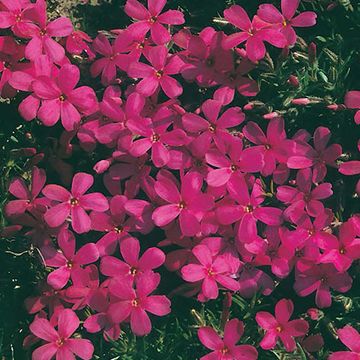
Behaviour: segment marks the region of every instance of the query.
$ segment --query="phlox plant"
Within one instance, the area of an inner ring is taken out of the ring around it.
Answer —
[[[193,358],[204,360],[300,359],[359,359],[359,323],[331,323],[328,314],[358,283],[356,267],[360,258],[360,213],[354,208],[345,209],[338,192],[346,176],[353,178],[351,191],[354,199],[360,196],[360,161],[346,153],[350,145],[358,153],[360,143],[348,145],[331,129],[322,115],[316,125],[295,124],[291,112],[317,105],[323,111],[347,111],[353,132],[359,131],[360,91],[353,89],[336,102],[297,92],[284,102],[284,111],[262,102],[264,83],[275,81],[268,73],[287,69],[293,60],[291,72],[282,85],[300,89],[303,60],[314,74],[318,60],[315,43],[307,44],[300,34],[308,34],[320,19],[314,1],[286,0],[261,3],[255,10],[245,2],[224,2],[219,27],[188,27],[183,9],[173,7],[165,0],[126,0],[117,15],[128,18],[128,26],[94,34],[81,31],[65,16],[49,17],[46,0],[0,0],[0,95],[17,105],[23,126],[52,132],[52,137],[29,148],[22,148],[19,156],[27,159],[25,168],[7,181],[8,197],[3,209],[7,222],[1,232],[2,237],[20,239],[29,243],[39,268],[38,288],[24,302],[31,317],[23,344],[33,360],[110,359],[130,357],[130,350],[120,351],[120,345],[135,339],[134,358],[152,359],[141,346],[169,319],[179,321],[191,312],[194,319],[188,327],[188,347],[194,346]],[[158,358],[184,359],[156,349]],[[164,332],[162,342],[170,341],[173,334]],[[298,47],[307,52],[300,57]],[[354,123],[351,109],[356,109]]]

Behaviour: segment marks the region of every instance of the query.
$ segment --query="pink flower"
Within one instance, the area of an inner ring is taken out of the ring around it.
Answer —
[[[148,117],[144,118],[140,117],[135,117],[127,121],[126,125],[133,134],[141,136],[141,138],[134,141],[131,145],[129,150],[130,154],[136,157],[142,156],[151,149],[151,159],[156,167],[164,167],[170,160],[170,153],[168,147],[171,146],[180,146],[185,145],[188,141],[187,134],[181,129],[167,130],[173,124],[172,113],[167,107],[163,107],[154,114],[152,118]]]
[[[235,345],[240,339],[244,332],[244,325],[239,319],[233,319],[228,321],[225,325],[223,339],[218,335],[212,327],[201,327],[198,331],[198,336],[202,344],[213,352],[200,358],[200,360],[223,360],[227,359],[246,360],[255,360],[258,358],[258,354],[255,348],[250,345]]]
[[[92,230],[104,232],[108,233],[98,240],[96,244],[99,250],[100,256],[108,255],[112,255],[115,251],[117,243],[121,243],[122,240],[128,238],[130,231],[138,231],[142,233],[147,233],[152,230],[153,225],[151,220],[152,210],[152,206],[147,202],[143,200],[129,200],[126,196],[120,195],[116,195],[110,199],[110,214],[102,212],[93,211],[90,215],[92,223]],[[136,213],[131,216],[130,209],[132,213]]]
[[[38,0],[34,6],[28,11],[31,12],[31,16],[40,26],[33,25],[30,33],[31,39],[27,45],[25,51],[26,58],[33,61],[38,57],[44,54],[48,55],[52,61],[59,64],[65,58],[65,50],[60,44],[53,39],[54,37],[59,38],[69,36],[73,31],[73,26],[70,19],[63,17],[58,18],[50,22],[47,21],[46,0]]]
[[[316,20],[317,14],[311,11],[307,11],[295,16],[295,13],[300,4],[300,0],[281,0],[281,7],[282,13],[272,4],[261,4],[257,13],[259,17],[263,20],[267,22],[275,25],[286,38],[290,47],[296,43],[297,36],[293,28],[296,27],[310,27],[316,24]]]
[[[290,156],[287,162],[287,166],[292,169],[302,169],[310,167],[313,167],[313,182],[316,183],[321,182],[325,177],[327,173],[326,165],[336,167],[335,160],[342,154],[342,147],[338,144],[333,144],[327,147],[331,134],[329,129],[325,127],[318,127],[314,133],[314,149],[308,144],[302,141],[298,141],[296,147],[296,155]]]
[[[108,85],[115,80],[118,68],[125,71],[131,62],[132,58],[124,52],[129,52],[132,39],[128,32],[124,32],[118,36],[112,45],[104,34],[99,34],[93,42],[93,50],[104,57],[95,61],[91,66],[90,71],[92,76],[97,78],[101,73],[101,81],[104,86]]]
[[[197,173],[188,173],[182,178],[181,191],[179,192],[177,185],[172,178],[161,177],[154,185],[156,193],[168,204],[160,206],[154,211],[152,216],[154,223],[158,226],[166,226],[178,217],[181,231],[184,236],[193,236],[200,231],[200,222],[205,213],[211,209],[214,203],[211,195],[202,193],[201,189],[203,182],[202,177]]]
[[[228,188],[231,186],[234,181],[244,173],[259,172],[264,167],[263,155],[255,149],[250,147],[243,150],[243,143],[241,139],[232,137],[231,139],[227,139],[227,144],[226,152],[222,152],[215,148],[208,151],[205,155],[206,162],[210,165],[215,167],[216,169],[210,168],[206,180],[209,185],[213,187],[219,187],[226,184]]]
[[[99,254],[95,244],[89,243],[81,247],[76,253],[76,241],[73,233],[65,228],[63,228],[58,235],[58,245],[62,252],[61,253],[51,246],[46,246],[41,249],[42,254],[44,258],[46,266],[58,268],[48,275],[47,282],[55,289],[62,289],[73,275],[82,271],[81,266],[95,262],[99,258]]]
[[[29,17],[29,10],[33,5],[29,2],[27,3],[23,1],[19,0],[2,0],[1,3],[5,8],[2,8],[0,12],[0,28],[3,29],[11,28],[12,32],[19,37],[28,37],[31,32],[35,26],[32,21]]]
[[[180,25],[184,23],[184,16],[180,11],[174,10],[169,10],[161,14],[162,11],[166,3],[166,0],[148,0],[148,10],[141,3],[136,0],[127,0],[124,11],[127,15],[138,21],[128,27],[128,30],[135,35],[140,34],[144,36],[150,29],[151,33],[151,37],[154,42],[159,45],[169,42],[171,38],[171,36],[168,31],[163,25]]]
[[[111,293],[121,300],[110,305],[109,310],[110,316],[114,323],[119,323],[129,318],[132,332],[136,335],[141,336],[145,335],[151,332],[151,322],[147,312],[151,313],[158,316],[164,316],[170,313],[170,301],[165,295],[149,295],[158,287],[160,280],[159,274],[151,273],[145,273],[138,279],[136,290],[132,288],[129,282],[119,281],[113,284],[111,288]]]
[[[110,277],[115,281],[122,281],[132,283],[140,277],[143,273],[151,271],[161,266],[165,261],[165,254],[159,249],[155,247],[151,247],[146,250],[143,255],[139,258],[140,248],[140,244],[138,240],[132,237],[127,237],[120,242],[120,251],[124,261],[123,261],[111,256],[106,256],[101,259],[101,263],[100,270],[103,275]]]
[[[95,92],[90,87],[84,86],[75,88],[80,79],[80,72],[78,66],[66,64],[60,68],[57,78],[53,79],[46,77],[38,77],[32,84],[32,88],[36,96],[42,100],[37,116],[46,126],[53,126],[60,118],[64,128],[68,131],[76,130],[80,123],[82,115],[89,115],[97,111],[98,106]]]
[[[265,194],[259,179],[257,179],[253,186],[251,194],[249,194],[249,190],[245,180],[244,176],[237,176],[231,183],[229,187],[230,199],[234,199],[235,203],[230,200],[229,202],[219,203],[216,212],[217,219],[221,224],[228,225],[233,223],[237,223],[237,237],[238,241],[250,243],[256,241],[258,237],[256,224],[258,220],[268,225],[273,226],[281,225],[282,221],[282,210],[278,208],[274,207],[261,206],[265,199]]]
[[[91,220],[85,210],[93,210],[101,212],[108,210],[109,206],[108,202],[104,195],[99,193],[84,194],[93,184],[94,180],[91,175],[84,173],[77,173],[73,178],[71,192],[58,185],[47,185],[42,192],[47,198],[54,201],[56,204],[49,208],[43,217],[50,227],[57,227],[62,225],[70,214],[72,226],[75,232],[80,233],[88,232],[91,228]]]
[[[170,76],[168,75],[175,75],[179,73],[183,64],[178,56],[168,56],[168,49],[164,46],[158,46],[150,49],[147,55],[147,58],[151,65],[149,65],[139,62],[135,62],[130,65],[127,71],[129,76],[135,78],[143,78],[136,86],[136,90],[143,95],[148,97],[154,94],[158,90],[159,86],[169,98],[174,98],[181,95],[183,90],[179,82]]]
[[[352,109],[356,109],[358,110],[355,114],[355,115],[354,119],[356,124],[359,125],[360,123],[360,91],[350,91],[346,93],[345,98],[345,104],[348,108]]]
[[[324,263],[332,263],[336,268],[339,272],[343,272],[347,271],[355,260],[360,259],[360,238],[356,238],[356,230],[350,221],[344,223],[340,226],[339,233],[339,238],[333,237],[333,241],[329,241],[329,240],[319,243],[320,248],[324,249],[324,253],[319,260]]]
[[[96,333],[103,330],[103,336],[106,341],[113,340],[117,340],[119,337],[121,332],[119,324],[112,321],[109,311],[109,307],[111,303],[111,299],[106,288],[99,288],[92,294],[89,300],[89,305],[96,313],[88,317],[84,322],[84,328],[90,333]]]
[[[333,194],[331,183],[323,183],[318,185],[312,190],[312,173],[311,169],[307,168],[298,171],[296,179],[297,188],[289,186],[278,186],[276,197],[281,201],[290,206],[284,211],[284,215],[288,217],[295,222],[303,216],[304,208],[309,216],[316,217],[320,215],[324,212],[324,206],[321,201],[328,198]]]
[[[245,115],[239,107],[234,107],[227,109],[221,116],[220,113],[223,103],[210,99],[203,103],[201,108],[205,118],[193,113],[187,113],[182,116],[182,123],[186,131],[196,134],[196,137],[193,142],[193,145],[197,154],[205,154],[210,147],[213,140],[218,148],[225,152],[225,146],[227,139],[231,136],[228,129],[235,127],[242,123],[245,119]]]
[[[352,286],[352,279],[347,272],[339,273],[332,264],[321,264],[303,263],[300,270],[296,275],[294,287],[295,290],[299,296],[307,296],[315,291],[316,291],[316,295],[315,299],[316,305],[320,308],[330,307],[332,302],[331,297],[330,288],[343,293],[347,292]]]
[[[201,287],[203,295],[208,299],[216,299],[218,296],[218,283],[225,288],[234,291],[239,290],[239,283],[234,279],[230,277],[231,273],[231,268],[223,256],[217,256],[214,260],[208,247],[204,245],[197,245],[192,250],[192,252],[200,264],[190,264],[185,266],[181,269],[181,273],[184,280],[190,282],[198,282],[202,281],[202,285]]]
[[[271,175],[275,171],[277,163],[286,163],[288,156],[290,155],[295,144],[292,140],[286,139],[286,134],[284,126],[284,118],[276,118],[269,121],[266,136],[260,127],[254,122],[248,122],[243,129],[243,133],[248,140],[257,145],[255,147],[264,156],[264,166],[261,171],[262,175],[267,176]]]
[[[259,345],[266,350],[273,349],[279,339],[282,341],[287,352],[293,352],[296,348],[296,344],[294,340],[294,337],[304,336],[308,331],[310,325],[304,320],[300,319],[289,321],[290,318],[294,310],[293,301],[286,299],[282,299],[275,305],[275,317],[267,312],[261,311],[256,314],[256,321],[260,327],[262,327],[265,331],[265,335]]]
[[[207,27],[200,32],[199,35],[191,35],[186,45],[186,57],[183,57],[185,63],[181,70],[181,73],[184,78],[189,81],[196,81],[200,86],[205,87],[217,85],[222,79],[221,74],[231,71],[233,67],[233,58],[231,50],[224,50],[221,44],[224,38],[224,32],[216,32],[212,27]]]
[[[246,52],[248,57],[251,61],[256,62],[260,60],[265,56],[266,50],[264,43],[264,41],[268,42],[276,47],[283,48],[287,45],[287,40],[283,34],[279,30],[270,28],[268,24],[262,21],[259,17],[254,16],[252,22],[245,10],[240,5],[234,5],[224,11],[224,16],[227,21],[242,31],[228,36],[223,42],[223,45],[225,49],[233,48],[241,43],[246,41]]]
[[[63,309],[58,316],[58,320],[57,331],[47,319],[38,317],[30,325],[31,332],[37,337],[45,341],[47,343],[39,347],[32,353],[32,360],[51,360],[56,355],[56,359],[75,359],[74,354],[75,355],[84,360],[88,360],[92,359],[94,348],[89,339],[71,338],[71,337],[78,328],[80,323],[79,319],[73,311],[69,309]]]
[[[349,325],[348,325],[343,328],[337,330],[337,334],[340,340],[350,351],[341,351],[332,353],[327,360],[358,360],[360,357],[360,336],[359,332]]]
[[[77,31],[74,31],[67,37],[66,42],[66,49],[70,54],[79,55],[80,55],[84,52],[86,53],[89,58],[90,59],[91,59],[95,58],[95,54],[93,52],[90,48],[88,43],[89,43],[93,42],[90,36],[84,32],[79,30],[75,30]]]
[[[19,200],[15,200],[9,201],[6,205],[4,209],[7,216],[18,216],[25,213],[25,211],[30,212],[35,209],[44,212],[46,203],[46,199],[38,197],[46,181],[46,175],[44,170],[34,167],[32,171],[30,190],[22,178],[14,178],[11,182],[8,191]]]

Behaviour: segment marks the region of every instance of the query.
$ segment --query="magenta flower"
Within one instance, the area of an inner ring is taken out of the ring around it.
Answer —
[[[347,292],[352,287],[352,279],[347,272],[340,273],[332,264],[320,264],[304,263],[299,271],[296,275],[294,287],[295,290],[299,296],[307,296],[315,291],[316,291],[315,301],[317,306],[320,308],[330,307],[332,302],[331,298],[330,287],[337,291],[343,293]]]
[[[52,38],[60,38],[69,36],[73,31],[73,26],[71,21],[69,18],[63,17],[58,18],[50,22],[47,21],[47,8],[45,0],[38,0],[34,6],[28,11],[31,12],[31,16],[40,26],[33,24],[30,33],[31,39],[25,49],[25,57],[33,61],[43,54],[48,55],[52,61],[59,64],[65,58],[65,49],[57,42]]]
[[[310,27],[316,24],[316,13],[311,11],[307,11],[295,16],[295,13],[300,4],[300,0],[281,0],[281,6],[282,14],[273,4],[264,4],[260,5],[257,13],[259,17],[263,20],[276,26],[280,31],[286,38],[289,46],[293,46],[296,42],[297,36],[293,28],[296,27]]]
[[[340,226],[339,233],[339,238],[333,237],[333,241],[329,241],[329,239],[319,244],[319,247],[324,250],[324,254],[320,257],[320,261],[324,263],[332,263],[336,268],[339,272],[343,272],[347,271],[355,260],[360,259],[360,238],[356,237],[356,231],[352,223],[348,221],[344,223]]]
[[[172,178],[163,177],[156,182],[154,186],[157,195],[164,200],[167,204],[161,206],[154,210],[152,217],[154,223],[158,226],[166,226],[178,217],[181,231],[184,236],[193,236],[200,231],[200,222],[205,213],[213,207],[214,201],[211,195],[202,193],[201,189],[203,182],[201,175],[194,172],[188,173],[183,177],[181,185],[181,191],[179,192],[177,185]]]
[[[220,151],[217,149],[210,149],[205,155],[206,162],[210,165],[215,167],[217,169],[209,169],[209,171],[206,180],[209,185],[213,187],[219,187],[226,184],[228,188],[231,186],[234,181],[244,173],[258,172],[264,167],[263,155],[256,150],[258,149],[250,148],[243,149],[243,142],[238,138],[232,137],[234,138],[228,139],[227,150],[225,153]]]
[[[78,328],[80,323],[80,322],[75,313],[70,309],[64,309],[59,313],[58,318],[57,330],[55,330],[51,323],[47,319],[38,317],[30,325],[30,331],[38,338],[43,340],[47,343],[39,347],[32,353],[32,360],[52,360],[56,354],[56,359],[74,359],[75,355],[84,360],[90,360],[93,356],[94,348],[90,340],[78,338],[70,338]]]
[[[0,14],[0,28],[3,29],[11,28],[11,30],[16,36],[21,37],[29,37],[35,26],[29,16],[29,10],[33,5],[29,2],[27,3],[23,1],[19,0],[2,0],[1,4],[4,8],[1,9]]]
[[[202,344],[213,352],[210,353],[200,358],[200,360],[223,360],[227,359],[246,360],[255,360],[258,358],[258,354],[255,348],[250,345],[235,345],[240,339],[244,332],[244,325],[239,319],[233,319],[228,321],[225,325],[223,339],[218,335],[212,327],[201,327],[198,331],[198,336]]]
[[[200,264],[190,264],[185,266],[181,269],[181,273],[184,280],[190,282],[198,282],[202,281],[201,289],[204,296],[208,299],[216,299],[218,296],[218,283],[225,288],[234,291],[239,290],[239,283],[234,279],[230,277],[231,273],[231,268],[223,256],[219,256],[214,259],[208,247],[204,245],[197,245],[192,250],[192,252]]]
[[[127,72],[130,77],[143,79],[137,84],[136,89],[138,92],[147,97],[152,95],[158,90],[159,86],[169,98],[174,98],[180,96],[183,90],[179,82],[169,75],[175,75],[179,73],[183,64],[183,63],[178,56],[168,56],[168,49],[164,46],[157,46],[150,49],[147,55],[147,58],[151,65],[143,64],[145,63],[135,62],[130,65]]]
[[[186,45],[186,57],[183,57],[185,63],[181,70],[181,73],[184,78],[189,81],[196,81],[200,86],[205,87],[213,86],[218,84],[223,81],[221,74],[230,72],[233,68],[233,56],[231,50],[224,50],[222,46],[222,42],[225,36],[223,32],[216,32],[212,27],[207,27],[200,32],[199,35],[191,35]]]
[[[99,254],[95,244],[89,243],[81,247],[76,253],[76,241],[73,233],[65,228],[63,228],[58,235],[58,245],[62,252],[61,253],[51,246],[44,246],[41,250],[46,266],[58,268],[48,275],[47,282],[55,289],[62,289],[73,275],[82,271],[81,266],[92,263],[98,260]]]
[[[265,331],[265,335],[259,344],[265,350],[273,349],[279,339],[282,341],[287,352],[293,352],[296,348],[294,337],[304,336],[308,332],[309,326],[308,322],[302,319],[300,319],[289,321],[290,318],[294,310],[293,301],[286,299],[282,299],[275,305],[275,317],[271,314],[267,312],[261,311],[256,314],[256,321],[260,327],[262,327]]]
[[[91,37],[83,31],[77,30],[75,31],[74,31],[67,37],[66,42],[66,50],[71,54],[80,55],[84,52],[86,53],[89,58],[90,59],[91,59],[95,58],[95,54],[93,52],[90,48],[89,45],[92,41]]]
[[[145,335],[151,332],[151,322],[147,312],[151,313],[158,316],[164,316],[170,313],[170,301],[165,295],[149,295],[158,287],[160,280],[159,274],[151,273],[145,273],[138,279],[136,290],[132,288],[129,282],[119,281],[113,284],[111,288],[111,293],[121,300],[110,305],[109,310],[110,316],[114,323],[119,323],[129,318],[132,332],[136,335],[141,336]]]
[[[175,10],[169,10],[161,14],[162,11],[166,3],[166,0],[148,0],[148,10],[141,3],[136,0],[127,0],[124,11],[129,16],[138,21],[128,27],[128,31],[136,35],[141,33],[144,37],[150,29],[151,33],[151,38],[156,44],[161,45],[170,41],[171,37],[168,30],[162,25],[180,25],[185,22],[183,14],[179,11]]]
[[[131,283],[131,284],[141,276],[144,272],[149,272],[161,266],[165,261],[165,254],[159,249],[155,247],[148,248],[139,259],[140,249],[140,244],[138,240],[132,237],[127,237],[120,242],[120,251],[124,261],[123,261],[111,256],[106,256],[101,259],[101,263],[100,270],[103,275],[110,277],[115,281],[121,281]]]
[[[341,351],[332,353],[327,360],[358,360],[360,357],[360,336],[359,332],[349,325],[348,325],[343,328],[337,330],[337,334],[340,340],[350,351]]]
[[[17,198],[17,200],[12,200],[7,203],[4,209],[7,216],[18,216],[24,214],[26,211],[31,212],[33,209],[43,211],[43,212],[47,209],[45,208],[47,201],[43,198],[38,198],[39,195],[46,181],[46,175],[44,170],[33,166],[31,181],[30,190],[22,178],[16,178],[12,179],[8,190],[11,194]]]
[[[254,122],[249,122],[244,126],[243,131],[244,134],[247,139],[256,145],[255,148],[264,156],[264,166],[261,171],[261,175],[267,176],[271,175],[275,171],[277,163],[286,163],[288,157],[292,152],[295,145],[293,141],[286,138],[286,133],[284,127],[284,118],[276,118],[269,121],[266,136],[260,127]]]
[[[47,224],[51,227],[57,227],[62,225],[70,215],[73,230],[78,233],[88,232],[91,228],[91,219],[85,210],[93,210],[101,212],[108,210],[109,206],[108,202],[104,195],[100,193],[96,193],[84,194],[93,184],[94,180],[91,175],[84,173],[78,173],[74,175],[70,192],[64,188],[58,185],[46,185],[42,192],[49,200],[52,200],[56,203],[45,213],[44,218]]]
[[[288,205],[287,209],[284,211],[284,215],[288,217],[295,222],[302,217],[305,209],[308,215],[314,217],[320,216],[324,211],[324,206],[321,200],[328,199],[333,193],[331,183],[323,183],[318,185],[312,190],[312,172],[310,168],[298,170],[296,180],[297,188],[289,186],[278,186],[276,198]]]
[[[360,123],[360,91],[350,91],[346,93],[345,98],[345,104],[348,108],[352,109],[356,109],[357,111],[354,118],[356,124],[359,125]]]
[[[172,124],[172,114],[170,110],[163,106],[152,118],[148,117],[144,118],[133,118],[128,120],[126,124],[129,130],[131,130],[134,135],[142,136],[140,139],[134,141],[131,145],[129,151],[132,156],[139,157],[143,156],[147,151],[151,149],[151,158],[155,166],[160,168],[166,165],[170,159],[170,154],[168,146],[180,146],[185,145],[188,141],[187,134],[181,129],[167,130]]]
[[[260,221],[268,225],[273,226],[281,225],[282,221],[282,210],[278,208],[274,207],[261,206],[265,199],[265,194],[259,179],[257,179],[253,186],[251,194],[249,192],[244,176],[239,176],[234,178],[229,187],[230,198],[235,200],[235,202],[228,202],[220,203],[216,210],[216,215],[219,222],[224,225],[228,225],[233,223],[237,223],[237,240],[250,243],[256,241],[257,237],[257,221]]]
[[[113,340],[117,340],[119,337],[121,332],[119,324],[112,321],[109,311],[109,307],[111,303],[110,297],[106,288],[99,288],[92,294],[89,300],[89,305],[96,313],[88,317],[84,322],[84,328],[90,333],[96,333],[103,330],[103,336],[106,341]]]
[[[227,139],[231,136],[228,129],[235,127],[242,123],[245,119],[245,115],[239,107],[234,107],[227,109],[221,116],[220,113],[223,103],[210,99],[203,103],[201,108],[205,118],[193,113],[187,113],[182,116],[182,123],[186,131],[196,134],[196,137],[192,145],[197,154],[205,154],[210,148],[212,141],[214,141],[217,147],[224,152],[226,151],[225,146]]]
[[[296,155],[290,156],[287,162],[287,166],[292,169],[302,169],[312,167],[313,169],[313,175],[312,180],[315,184],[321,182],[325,177],[327,173],[326,165],[336,167],[335,160],[342,154],[342,147],[338,144],[333,144],[327,147],[331,134],[329,129],[325,127],[318,127],[314,133],[314,148],[302,141],[298,141],[296,147]]]
[[[246,54],[251,61],[256,62],[264,58],[266,51],[264,41],[268,42],[274,46],[281,48],[284,48],[287,44],[287,40],[283,34],[277,29],[269,28],[269,24],[262,21],[259,17],[254,16],[252,22],[245,10],[240,5],[234,5],[224,11],[224,16],[227,21],[242,31],[231,35],[224,39],[223,44],[224,48],[227,49],[233,48],[241,43],[246,41]]]
[[[90,71],[92,76],[97,78],[101,73],[101,81],[104,86],[108,85],[115,80],[118,68],[125,71],[128,67],[132,60],[130,56],[124,53],[129,51],[132,40],[127,31],[117,36],[117,37],[113,44],[111,44],[107,37],[100,33],[93,42],[93,50],[104,57],[95,61],[91,66]]]
[[[76,129],[80,123],[82,115],[89,115],[97,111],[98,106],[96,96],[94,90],[86,86],[75,88],[80,79],[80,72],[78,66],[66,64],[60,68],[57,79],[52,79],[45,77],[38,77],[32,84],[32,88],[36,96],[43,100],[37,115],[40,120],[47,126],[53,126],[60,118],[64,127],[68,132]]]

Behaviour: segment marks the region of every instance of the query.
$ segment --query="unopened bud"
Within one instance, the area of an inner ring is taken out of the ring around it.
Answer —
[[[108,170],[112,162],[112,161],[111,157],[110,159],[102,160],[96,163],[93,168],[96,173],[99,174],[103,173]]]
[[[346,106],[343,104],[329,104],[331,105],[327,105],[327,107],[329,110],[336,111],[340,111],[346,109]]]
[[[288,83],[294,87],[297,87],[295,88],[299,87],[299,82],[298,77],[294,75],[290,75],[289,80],[288,78]]]
[[[291,101],[292,104],[296,105],[300,105],[304,106],[309,104],[311,103],[310,99],[306,98],[296,98]]]
[[[308,51],[309,61],[312,65],[313,64],[316,62],[317,54],[317,47],[315,43],[313,42],[312,41],[308,47]]]
[[[278,118],[280,115],[276,112],[273,112],[263,115],[263,118],[267,120],[272,120],[270,119]]]

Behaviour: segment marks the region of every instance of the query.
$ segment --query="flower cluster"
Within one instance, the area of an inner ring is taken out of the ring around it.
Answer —
[[[256,294],[269,295],[275,290],[275,283],[293,274],[295,292],[302,297],[315,293],[315,304],[322,309],[332,304],[332,291],[345,293],[352,287],[352,279],[348,271],[354,261],[360,259],[360,223],[358,214],[340,223],[331,208],[333,185],[327,181],[327,172],[339,170],[343,175],[359,174],[359,160],[339,164],[342,146],[330,143],[331,131],[321,125],[312,134],[303,129],[294,134],[287,133],[287,118],[275,113],[265,122],[256,122],[248,111],[238,106],[238,100],[255,96],[260,90],[251,73],[265,56],[269,44],[289,53],[297,38],[295,28],[316,25],[315,12],[296,13],[300,1],[281,0],[281,12],[271,4],[262,4],[252,20],[241,6],[235,5],[224,11],[224,20],[238,28],[229,35],[209,27],[198,33],[177,26],[184,24],[184,16],[179,10],[165,10],[166,0],[148,0],[148,8],[136,0],[126,0],[125,13],[134,21],[127,29],[115,30],[111,39],[100,33],[95,39],[74,28],[68,18],[47,19],[45,0],[0,0],[0,28],[8,31],[0,40],[2,61],[0,90],[3,97],[23,96],[18,111],[27,122],[37,118],[46,126],[54,126],[60,120],[63,132],[51,162],[63,185],[51,183],[35,158],[29,185],[21,177],[12,179],[9,189],[14,198],[5,205],[5,212],[12,224],[6,231],[23,231],[39,249],[49,274],[40,295],[26,300],[27,310],[36,316],[30,327],[30,343],[42,342],[33,353],[33,359],[72,358],[90,359],[94,349],[88,340],[72,337],[80,325],[76,313],[88,308],[83,326],[89,333],[102,332],[106,340],[116,340],[128,322],[134,335],[143,336],[151,331],[150,314],[164,316],[170,313],[170,299],[159,294],[160,274],[154,270],[164,265],[168,271],[175,272],[190,286],[174,290],[185,296],[196,296],[202,303],[218,298],[220,290],[251,298]],[[259,345],[264,349],[273,349],[279,338],[289,353],[297,348],[293,337],[304,337],[310,328],[305,320],[289,320],[293,312],[293,302],[282,298],[275,307],[275,316],[263,311],[257,313],[256,322],[266,333]],[[236,318],[226,322],[223,339],[210,326],[199,329],[199,340],[213,352],[202,359],[257,359],[257,350],[251,345],[236,345],[244,331],[243,323]],[[72,155],[75,142],[87,153],[108,154],[92,165],[96,176],[82,172],[72,173],[64,159]],[[186,103],[181,97],[190,82],[212,94],[200,103]],[[75,60],[79,56],[88,64],[91,76],[101,84],[98,91],[87,85]],[[155,248],[137,238],[152,233],[154,228],[160,228],[165,236]],[[348,107],[359,107],[356,102],[349,93]],[[357,347],[349,342],[349,348],[356,352]]]

